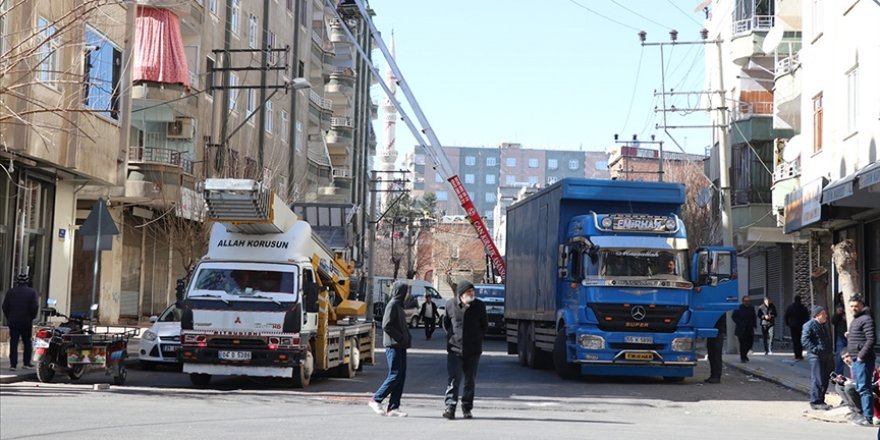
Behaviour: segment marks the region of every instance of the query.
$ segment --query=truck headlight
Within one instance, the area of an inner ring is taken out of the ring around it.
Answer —
[[[665,225],[665,226],[668,231],[672,231],[676,229],[677,225],[677,223],[675,219],[674,218],[670,218],[666,220]]]
[[[143,339],[149,341],[155,341],[157,337],[157,334],[150,330],[148,330],[143,333],[142,338]]]
[[[612,226],[612,220],[610,216],[606,216],[601,220],[601,224],[602,228],[606,229],[610,229]]]
[[[579,344],[583,349],[599,350],[605,348],[605,340],[601,336],[589,335],[579,335]]]
[[[689,337],[684,337],[682,338],[677,338],[673,339],[671,346],[673,351],[681,352],[688,351],[693,351],[694,347],[694,339]]]

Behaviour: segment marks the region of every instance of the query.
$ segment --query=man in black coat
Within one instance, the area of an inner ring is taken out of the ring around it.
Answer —
[[[851,323],[847,335],[848,351],[852,358],[852,370],[857,391],[861,398],[862,408],[864,419],[856,419],[853,423],[862,426],[873,426],[873,408],[872,385],[873,375],[876,356],[873,347],[876,341],[874,324],[870,309],[866,307],[862,295],[854,294],[850,299],[848,304],[853,314],[854,318]]]
[[[765,355],[772,354],[772,346],[774,335],[775,320],[777,316],[777,310],[775,306],[772,302],[769,296],[765,296],[762,303],[758,308],[758,318],[760,322],[765,352],[764,353]]]
[[[9,357],[11,370],[16,370],[18,361],[18,344],[20,338],[23,343],[24,368],[32,368],[31,362],[32,350],[32,329],[33,321],[37,316],[39,308],[38,296],[35,290],[28,285],[29,278],[25,273],[17,276],[17,286],[10,289],[7,293],[2,304],[2,310],[7,319],[9,326],[10,338]]]
[[[757,325],[757,316],[754,308],[749,303],[749,297],[743,296],[741,302],[741,306],[733,312],[732,319],[735,324],[735,335],[738,337],[741,362],[744,363],[749,362],[748,353],[752,347],[754,340],[754,332]]]
[[[456,288],[457,297],[448,301],[444,321],[444,327],[447,333],[447,364],[448,378],[445,399],[446,408],[442,416],[450,420],[454,419],[459,396],[458,391],[463,381],[463,390],[461,398],[464,419],[471,419],[475,390],[475,379],[481,355],[484,336],[489,327],[485,304],[480,300],[475,298],[475,292],[473,284],[467,281],[461,281]]]
[[[809,312],[802,303],[800,295],[795,295],[793,299],[793,303],[787,307],[784,316],[784,322],[789,328],[791,336],[793,353],[796,360],[803,360],[803,347],[801,343],[802,329],[804,324],[810,319]]]
[[[437,304],[433,302],[432,298],[426,291],[425,300],[422,304],[419,314],[420,320],[424,323],[426,340],[430,340],[435,329],[438,312]]]
[[[411,345],[411,337],[407,323],[403,305],[408,295],[409,290],[407,285],[400,283],[394,286],[392,298],[386,306],[382,323],[383,339],[389,371],[384,381],[368,402],[368,406],[377,414],[398,417],[406,417],[407,413],[403,412],[399,409],[406,376],[407,362],[407,350]],[[382,407],[382,401],[390,396],[387,409]]]
[[[825,403],[825,397],[829,383],[831,373],[833,369],[833,350],[826,324],[828,320],[828,313],[822,306],[814,305],[811,311],[812,318],[804,324],[801,341],[808,354],[808,360],[810,365],[811,377],[810,404],[813,410],[827,410],[832,408]]]
[[[716,322],[715,327],[718,331],[718,335],[713,338],[706,338],[707,349],[707,353],[710,369],[710,377],[703,382],[713,384],[717,384],[721,382],[722,368],[722,353],[724,340],[726,336],[727,322],[726,314],[722,314]]]

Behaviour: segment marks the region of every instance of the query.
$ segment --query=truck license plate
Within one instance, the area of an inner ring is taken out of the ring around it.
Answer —
[[[645,352],[628,352],[624,354],[626,360],[642,361],[652,361],[654,357],[653,353]]]
[[[625,336],[625,343],[648,344],[653,344],[653,337],[649,336]]]
[[[251,360],[251,352],[247,351],[219,351],[218,354],[219,359],[226,360]]]

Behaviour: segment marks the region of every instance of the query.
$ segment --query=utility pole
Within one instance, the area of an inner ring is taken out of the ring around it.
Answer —
[[[651,134],[651,141],[642,141],[638,140],[637,135],[633,133],[632,142],[624,141],[619,141],[619,134],[614,134],[614,140],[616,144],[623,144],[626,146],[636,146],[636,144],[643,144],[658,145],[659,149],[658,164],[658,182],[664,182],[664,168],[663,141],[655,141],[655,135]],[[630,171],[624,170],[623,172],[627,174],[632,173],[654,173],[650,171]]]
[[[387,179],[378,177],[382,174],[392,175],[399,174],[404,176],[410,172],[409,170],[389,171],[370,170],[371,176],[370,182],[371,186],[370,210],[368,219],[369,223],[369,243],[370,247],[367,265],[368,286],[366,299],[368,314],[368,321],[373,321],[373,308],[374,300],[375,258],[376,231],[379,223],[385,215],[400,199],[399,197],[377,218],[378,202],[378,193],[385,192],[395,192],[406,193],[398,189],[379,189],[386,188],[385,184],[399,182],[406,183],[407,179]]]

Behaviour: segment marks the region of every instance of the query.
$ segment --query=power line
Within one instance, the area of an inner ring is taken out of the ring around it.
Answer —
[[[619,25],[638,32],[640,29],[634,27],[614,19],[600,13],[574,0],[568,0],[572,3],[583,9],[584,9],[596,15]]]
[[[703,26],[704,25],[700,23],[689,14],[688,14],[678,6],[671,0],[667,0],[667,2],[684,15],[690,20],[699,26]]]
[[[627,128],[629,119],[633,108],[634,100],[637,91],[640,74],[644,52],[644,47],[642,47],[640,54],[632,92],[628,110],[625,119],[624,126],[620,133],[625,133]]]
[[[610,0],[611,2],[620,7],[639,17],[640,17],[665,29],[672,29],[672,28],[656,21],[637,12],[619,3],[615,0]]]

